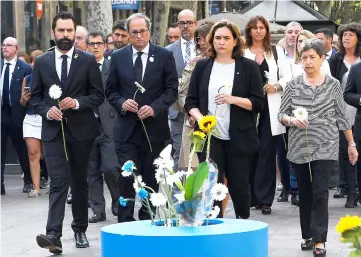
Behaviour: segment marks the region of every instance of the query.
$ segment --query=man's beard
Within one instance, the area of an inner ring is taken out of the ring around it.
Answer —
[[[126,44],[121,43],[123,42],[117,41],[112,42],[114,43],[114,47],[117,49],[120,49],[128,45]]]
[[[71,40],[70,38],[63,38],[59,39],[55,38],[54,40],[56,45],[59,50],[67,51],[71,49],[73,47],[75,40],[76,39]]]

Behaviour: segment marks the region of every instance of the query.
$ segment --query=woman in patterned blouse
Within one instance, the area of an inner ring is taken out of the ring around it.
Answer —
[[[348,142],[349,159],[353,166],[356,163],[358,156],[350,125],[347,118],[345,106],[339,81],[328,75],[324,74],[319,70],[325,58],[325,51],[321,40],[315,39],[310,39],[305,41],[301,51],[301,63],[306,73],[295,77],[288,83],[284,93],[278,118],[280,122],[286,126],[290,126],[288,153],[287,157],[296,171],[299,188],[299,203],[301,230],[304,241],[301,245],[302,250],[313,250],[313,255],[320,257],[326,256],[325,243],[327,238],[328,222],[328,183],[329,173],[338,158],[339,144],[339,130],[343,131]],[[292,113],[297,107],[304,107],[309,117],[298,117]]]

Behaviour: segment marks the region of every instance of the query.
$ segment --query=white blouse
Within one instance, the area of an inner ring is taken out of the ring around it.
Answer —
[[[216,128],[220,134],[215,137],[224,140],[230,140],[229,132],[230,116],[230,104],[215,105],[215,98],[218,93],[232,94],[233,84],[235,69],[235,63],[227,64],[222,64],[214,62],[211,73],[210,78],[208,92],[208,115],[215,115],[217,120]]]

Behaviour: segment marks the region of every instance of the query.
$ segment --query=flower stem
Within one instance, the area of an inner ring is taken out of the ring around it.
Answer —
[[[63,143],[65,154],[66,159],[68,162],[68,156],[66,146],[65,134],[64,131],[63,121],[61,118],[61,127],[62,131]],[[59,105],[60,105],[60,102],[58,98],[57,100]]]
[[[190,171],[191,167],[192,160],[195,153],[196,147],[196,145],[194,144],[191,151],[189,158],[188,169],[187,171]]]
[[[354,236],[356,237],[355,242],[355,247],[357,250],[361,250],[361,246],[359,241],[358,236]]]
[[[143,120],[140,120],[142,124],[146,137],[150,148],[151,153],[152,152],[152,148],[148,134],[145,126]]]
[[[210,146],[211,136],[212,132],[208,132],[207,144],[206,157],[206,161],[208,164],[209,160],[210,150]]]
[[[310,177],[310,181],[312,184],[312,173],[310,161],[310,152],[309,147],[308,134],[308,130],[306,127],[306,134],[307,150],[308,158],[308,162]]]

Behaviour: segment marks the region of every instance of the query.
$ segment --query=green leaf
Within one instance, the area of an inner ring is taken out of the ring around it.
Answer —
[[[186,181],[185,188],[185,200],[190,200],[197,195],[198,192],[201,188],[205,180],[208,176],[209,168],[208,163],[204,162],[203,162],[198,165],[198,166],[195,172],[188,177]]]
[[[356,251],[358,250],[351,252],[349,256],[350,257],[361,257],[361,255],[360,251]]]

